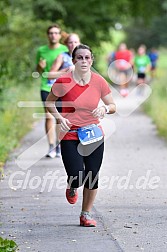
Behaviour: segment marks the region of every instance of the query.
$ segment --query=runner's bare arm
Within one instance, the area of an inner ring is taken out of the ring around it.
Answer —
[[[46,100],[45,105],[47,109],[58,121],[58,123],[62,124],[61,125],[61,129],[64,131],[68,131],[70,128],[71,124],[68,119],[64,118],[58,111],[56,108],[55,103],[58,99],[60,97],[56,97],[52,92],[53,91],[51,91],[48,96]]]
[[[106,106],[107,104],[108,109],[107,113],[110,114],[112,114],[116,112],[116,106],[114,102],[112,97],[112,93],[107,94],[104,98],[103,96],[102,100],[103,101]]]
[[[51,68],[49,73],[48,74],[48,79],[53,79],[57,78],[56,79],[58,78],[63,74],[69,71],[70,71],[70,70],[69,66],[68,68],[66,68],[59,70],[63,63],[63,56],[60,54],[54,62]]]
[[[99,107],[92,111],[94,117],[103,118],[106,113],[108,114],[112,114],[116,112],[116,106],[113,100],[112,95],[110,92],[109,94],[102,98],[102,102],[103,101],[105,105],[103,105]]]
[[[48,75],[48,79],[53,79],[59,77],[58,75],[57,77],[57,73],[63,63],[63,56],[60,54],[53,63],[53,64],[50,70]]]
[[[46,60],[41,58],[40,59],[38,63],[36,68],[37,72],[41,74],[44,70],[44,69],[46,66]]]

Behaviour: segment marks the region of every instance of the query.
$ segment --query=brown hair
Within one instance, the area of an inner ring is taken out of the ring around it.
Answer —
[[[69,34],[64,31],[62,31],[61,34],[61,40],[63,44],[67,44],[65,42],[69,36]]]
[[[81,45],[76,46],[73,51],[72,54],[72,59],[74,59],[76,54],[76,51],[80,49],[86,49],[90,51],[91,52],[91,56],[93,60],[94,58],[93,53],[90,47],[86,45],[82,44],[79,44]]]
[[[60,31],[61,33],[61,29],[59,25],[57,24],[52,24],[54,25],[50,25],[47,29],[46,31],[48,35],[50,30],[50,29],[54,28],[58,28]]]

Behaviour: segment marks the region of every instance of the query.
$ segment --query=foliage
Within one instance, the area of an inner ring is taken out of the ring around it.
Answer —
[[[137,12],[136,14],[136,8],[134,8],[134,15],[132,15],[128,22],[125,26],[125,31],[127,35],[127,41],[126,41],[129,46],[136,49],[140,44],[144,44],[149,48],[154,47],[167,46],[167,36],[166,32],[167,20],[166,12],[167,14],[167,0],[155,1],[157,0],[152,0],[150,1],[146,1],[143,6],[143,1],[138,1],[138,5]],[[133,1],[134,7],[137,1]],[[140,11],[144,15],[139,15]],[[146,11],[143,11],[144,7]]]
[[[63,2],[51,0],[50,1],[44,0],[38,0],[33,3],[34,8],[34,12],[37,18],[46,20],[49,18],[53,22],[57,21],[54,19],[62,19],[68,31],[75,31],[79,33],[82,38],[82,41],[91,45],[99,45],[100,40],[105,40],[109,38],[107,34],[110,28],[114,23],[117,19],[117,15],[118,11],[122,9],[123,14],[129,1],[127,0],[121,0],[111,4],[109,0],[105,1],[105,5],[102,1],[96,0],[86,1],[78,0],[77,3],[73,0],[73,1],[64,0]]]
[[[2,0],[0,3],[0,33],[1,37],[0,44],[0,94],[5,87],[11,87],[11,79],[14,79],[20,83],[30,78],[32,72],[35,68],[35,56],[37,47],[47,42],[45,34],[47,26],[51,23],[57,22],[68,32],[78,32],[81,38],[82,42],[94,47],[94,48],[100,45],[101,41],[110,41],[111,39],[109,30],[114,27],[115,23],[119,23],[123,24],[123,28],[131,21],[131,17],[142,18],[143,22],[143,28],[146,23],[148,23],[147,12],[151,8],[149,15],[150,24],[153,16],[157,16],[164,13],[166,9],[166,0],[150,0],[148,3],[143,0],[138,1],[126,0],[112,1],[106,0],[105,4],[100,0],[78,0],[77,2],[73,0],[62,0],[64,1],[56,0],[27,0],[26,2],[23,0],[15,0],[11,1]],[[164,32],[161,32],[161,40],[166,41],[166,36]],[[157,27],[161,25],[156,21]]]
[[[148,48],[155,47],[157,48],[161,46],[167,46],[167,36],[166,32],[167,20],[167,16],[165,15],[161,17],[154,17],[149,25],[146,26],[146,25],[143,19],[138,19],[132,20],[129,26],[125,27],[125,31],[127,35],[127,37],[126,41],[129,46],[129,47],[137,49],[141,44],[145,44]]]
[[[144,106],[145,112],[153,118],[153,120],[157,126],[160,135],[166,137],[167,139],[167,131],[166,127],[167,123],[167,94],[166,81],[167,75],[166,70],[167,66],[166,59],[166,55],[167,51],[161,48],[160,52],[158,68],[157,79],[154,80],[151,86],[152,90],[152,94]]]
[[[143,19],[147,25],[155,16],[159,16],[164,12],[163,3],[167,0],[154,0],[144,1],[142,0],[138,1],[130,0],[130,9],[131,17],[135,19],[135,20],[139,18]]]
[[[5,239],[4,240],[1,236],[0,238],[0,252],[15,252],[18,246],[17,245],[15,242],[16,241]]]
[[[152,37],[150,39],[154,41],[155,45],[155,46],[159,47],[160,46],[167,47],[167,36],[166,32],[167,22],[167,18],[166,14],[164,15],[163,16],[154,18],[151,25]]]
[[[10,87],[14,82],[10,80],[15,80],[17,84],[21,85],[27,80],[27,84],[31,83],[31,75],[35,68],[35,60],[36,48],[42,43],[46,43],[46,38],[44,37],[45,31],[43,28],[44,26],[46,30],[46,26],[51,22],[45,22],[38,20],[36,22],[33,14],[32,9],[28,9],[28,5],[33,1],[29,0],[26,3],[20,1],[17,6],[17,1],[12,2],[13,6],[7,3],[1,2],[0,6],[1,5],[3,10],[0,14],[0,16],[5,15],[5,20],[4,18],[3,25],[0,29],[1,38],[0,43],[0,55],[1,53],[0,62],[0,96],[4,89]]]
[[[116,1],[106,0],[104,5],[103,1],[99,0],[84,1],[80,0],[76,1],[72,0],[71,1],[67,0],[60,1],[56,0],[38,0],[33,2],[33,6],[34,12],[37,18],[42,19],[48,20],[49,19],[53,22],[55,22],[55,18],[63,20],[68,30],[75,31],[79,33],[83,39],[84,43],[87,43],[92,46],[99,45],[100,41],[103,40],[105,41],[111,39],[108,35],[110,28],[114,26],[118,22],[124,24],[126,24],[128,20],[131,16],[138,16],[143,17],[144,20],[147,20],[147,4],[150,10],[150,5],[152,10],[149,14],[150,19],[154,15],[159,13],[161,8],[160,8],[158,0],[150,0],[148,3],[143,0],[138,1],[128,0],[122,0]]]
[[[18,87],[14,87],[14,86],[9,89],[7,89],[3,90],[3,92],[1,96],[3,97],[3,103],[1,100],[1,109],[0,116],[1,120],[0,129],[0,162],[4,163],[6,160],[7,156],[10,151],[17,146],[20,140],[25,134],[25,133],[31,129],[31,126],[34,121],[32,114],[36,111],[40,111],[35,108],[19,108],[17,105],[19,101],[27,101],[31,100],[33,101],[37,101],[40,99],[39,94],[39,89],[38,85],[37,85],[33,87],[29,87],[18,85]]]

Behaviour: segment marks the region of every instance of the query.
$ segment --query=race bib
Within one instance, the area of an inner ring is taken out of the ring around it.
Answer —
[[[103,138],[103,133],[100,127],[99,128],[96,124],[92,124],[92,125],[85,126],[77,129],[78,137],[81,143],[81,144],[86,145],[99,141]]]
[[[139,72],[141,73],[145,73],[146,67],[142,66],[139,67]]]

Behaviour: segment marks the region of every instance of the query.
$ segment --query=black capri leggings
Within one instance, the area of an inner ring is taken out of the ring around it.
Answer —
[[[89,149],[93,147],[94,151],[90,154],[85,156],[79,153],[77,147],[78,149],[79,140],[62,140],[61,143],[61,150],[62,158],[68,178],[67,179],[68,184],[73,188],[77,188],[83,185],[83,183],[85,187],[89,189],[97,189],[98,187],[98,174],[102,163],[104,148],[104,141],[102,140],[96,143],[94,143],[84,146],[80,144],[80,147],[83,148],[83,153],[84,151],[88,153]]]

